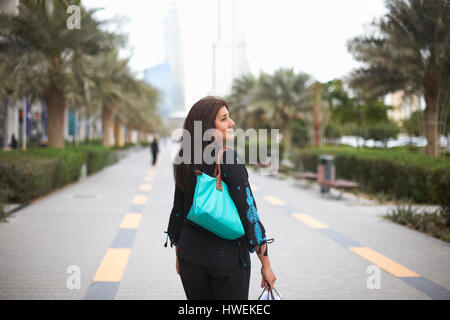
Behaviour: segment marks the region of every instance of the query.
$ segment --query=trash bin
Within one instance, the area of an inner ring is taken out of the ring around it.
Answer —
[[[318,176],[318,182],[321,188],[321,192],[329,192],[329,186],[324,185],[321,183],[325,180],[331,182],[335,180],[334,156],[332,155],[320,155],[319,157],[319,161],[317,170]]]

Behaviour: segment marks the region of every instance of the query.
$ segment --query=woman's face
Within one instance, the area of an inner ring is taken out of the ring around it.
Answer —
[[[216,135],[217,139],[222,142],[226,140],[233,139],[234,137],[233,130],[232,128],[235,124],[233,120],[229,117],[229,113],[227,108],[224,105],[219,111],[217,114],[215,121],[215,128],[222,134],[221,138],[220,135]],[[223,139],[222,141],[220,140]]]

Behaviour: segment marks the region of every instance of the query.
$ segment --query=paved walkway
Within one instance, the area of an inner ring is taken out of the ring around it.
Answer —
[[[181,282],[175,270],[174,248],[164,248],[165,234],[173,197],[173,177],[170,164],[171,145],[163,146],[158,166],[152,169],[149,150],[135,150],[118,163],[36,201],[27,207],[11,215],[6,223],[0,223],[0,299],[185,299]],[[277,276],[277,289],[285,299],[450,299],[450,248],[449,244],[381,218],[389,207],[373,205],[350,198],[342,200],[321,196],[316,188],[306,189],[295,186],[292,181],[263,176],[248,170],[260,217],[266,228],[268,237],[274,237],[275,241],[269,248],[273,269]],[[251,299],[256,299],[260,293],[260,266],[256,256],[252,255]]]

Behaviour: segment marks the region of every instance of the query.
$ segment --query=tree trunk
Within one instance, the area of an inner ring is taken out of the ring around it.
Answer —
[[[426,104],[427,104],[425,112],[425,128],[427,141],[427,145],[425,149],[425,154],[435,156],[439,156],[440,154],[439,138],[438,133],[438,107],[439,109],[438,103],[436,103],[434,98],[426,99]]]
[[[426,105],[425,114],[425,132],[427,140],[427,145],[425,149],[425,155],[440,156],[440,150],[438,130],[439,102],[440,90],[440,72],[435,68],[430,67],[427,71],[425,82],[424,91]]]
[[[284,150],[284,154],[286,154],[290,151],[291,147],[291,132],[290,127],[291,119],[287,116],[283,116],[283,127],[282,129],[283,139],[285,146]]]
[[[132,141],[132,129],[129,125],[127,128],[127,134],[126,141],[127,143],[131,143]]]
[[[114,146],[118,147],[119,145],[119,121],[117,120],[115,120],[113,124],[113,128],[114,142]]]
[[[86,140],[88,142],[90,141],[90,137],[91,113],[91,105],[90,101],[91,101],[88,83],[84,77],[83,77],[84,97],[86,108],[86,116],[87,122],[86,120],[87,125],[87,129]]]
[[[65,144],[64,137],[64,128],[65,102],[65,98],[63,93],[51,80],[49,87],[45,90],[44,97],[46,102],[47,108],[47,116],[48,138],[48,146],[58,148],[64,148]]]
[[[313,146],[316,147],[320,147],[321,135],[320,124],[320,120],[321,90],[321,86],[319,82],[316,82],[314,86],[314,110],[313,117],[314,115],[313,126]]]
[[[107,105],[104,104],[102,108],[102,128],[103,134],[102,141],[102,145],[105,146],[109,147],[110,145],[110,133],[111,123],[112,113],[110,109]]]
[[[118,119],[117,118],[114,122],[113,128],[114,132],[114,145],[118,147],[120,147],[124,146],[124,128],[120,120]]]

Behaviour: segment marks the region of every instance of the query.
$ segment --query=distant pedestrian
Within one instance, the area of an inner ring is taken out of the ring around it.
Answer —
[[[16,139],[14,134],[12,134],[11,138],[11,142],[9,146],[13,149],[17,149],[18,145],[18,143]]]
[[[159,152],[159,146],[158,139],[156,136],[153,140],[153,142],[151,144],[152,162],[153,167],[154,166],[156,162],[157,157]]]

